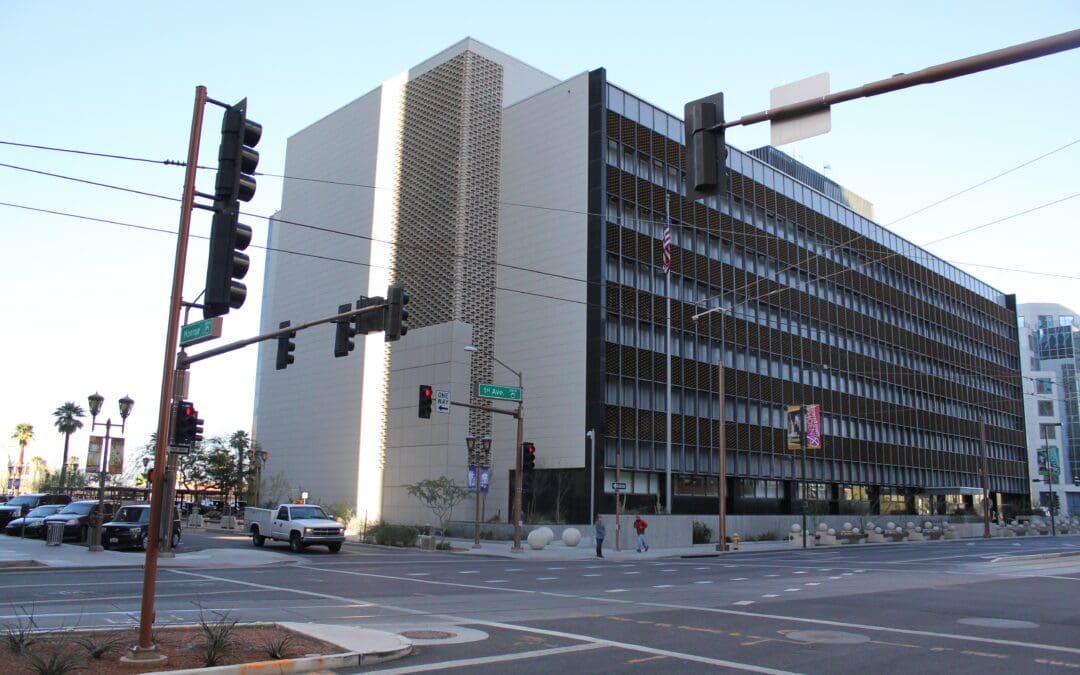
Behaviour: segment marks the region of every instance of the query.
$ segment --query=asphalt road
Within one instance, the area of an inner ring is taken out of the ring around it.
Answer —
[[[358,672],[425,672],[436,669],[490,673],[734,671],[828,673],[861,672],[1040,673],[1080,669],[1080,555],[1016,559],[1025,554],[1080,553],[1080,536],[783,551],[703,558],[682,558],[625,562],[597,560],[558,562],[475,557],[347,544],[338,556],[316,549],[290,555],[288,564],[246,569],[161,569],[157,595],[158,623],[187,623],[226,612],[239,619],[338,622],[397,632],[411,631],[419,650],[409,658]],[[93,571],[24,571],[0,573],[1,623],[11,623],[28,610],[40,626],[128,625],[137,622],[141,573],[138,569]],[[233,544],[251,546],[247,538],[225,534]]]

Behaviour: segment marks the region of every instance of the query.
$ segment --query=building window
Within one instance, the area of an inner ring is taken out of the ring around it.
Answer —
[[[1057,425],[1047,424],[1040,424],[1040,438],[1047,440],[1056,440],[1056,431]]]
[[[1065,327],[1069,327],[1074,326],[1075,316],[1071,315],[1060,315],[1058,318],[1060,326]]]
[[[1053,392],[1053,381],[1049,378],[1036,378],[1036,394],[1043,395],[1051,395]]]
[[[1042,417],[1052,417],[1054,414],[1054,401],[1039,400],[1038,403],[1038,415]]]

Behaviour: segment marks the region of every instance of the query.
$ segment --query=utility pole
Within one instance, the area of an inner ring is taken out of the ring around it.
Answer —
[[[991,539],[990,520],[990,509],[988,483],[988,463],[986,449],[986,435],[985,420],[982,414],[979,415],[981,471],[981,482],[983,497],[983,512],[984,528],[983,539]]]

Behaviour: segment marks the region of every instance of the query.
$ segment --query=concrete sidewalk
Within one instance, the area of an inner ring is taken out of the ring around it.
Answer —
[[[577,546],[571,547],[556,539],[542,549],[534,551],[523,538],[521,553],[512,552],[512,542],[504,541],[480,540],[480,548],[473,548],[473,539],[447,538],[447,542],[452,545],[454,554],[493,556],[527,560],[564,561],[596,559],[594,540],[583,538]],[[632,547],[617,551],[605,547],[603,551],[604,559],[623,561],[695,556],[720,556],[715,543],[682,547],[664,548],[651,547],[640,554]],[[729,543],[728,556],[757,552],[794,549],[786,541],[755,541],[751,542],[740,542],[739,550],[735,551]]]

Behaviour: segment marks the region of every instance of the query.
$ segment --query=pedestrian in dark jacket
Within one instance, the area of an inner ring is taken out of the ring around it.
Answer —
[[[601,516],[597,516],[595,526],[596,557],[603,558],[602,551],[603,540],[606,534],[606,529]]]
[[[633,524],[635,530],[638,536],[637,547],[637,552],[647,551],[649,548],[645,541],[645,532],[648,525],[646,521],[641,518],[640,514],[636,514],[635,520]]]

